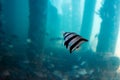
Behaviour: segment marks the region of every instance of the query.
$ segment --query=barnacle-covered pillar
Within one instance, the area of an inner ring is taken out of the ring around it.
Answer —
[[[2,0],[3,4],[3,9],[4,19],[3,24],[4,22],[3,26],[5,27],[5,31],[6,33],[12,35],[10,34],[14,34],[16,25],[16,0]]]
[[[29,0],[29,13],[30,11],[29,16],[29,26],[28,37],[28,41],[27,39],[28,43],[28,47],[27,51],[29,62],[30,60],[31,66],[32,66],[36,68],[37,68],[37,62],[39,65],[40,61],[39,63],[40,59],[41,61],[40,54],[43,53],[44,45],[44,35],[45,37],[44,33],[46,29],[45,27],[46,27],[47,10],[47,6],[48,0]]]
[[[92,29],[93,22],[95,10],[95,5],[97,0],[85,0],[84,9],[83,13],[83,17],[80,31],[80,35],[86,37],[89,41],[91,33]]]
[[[120,14],[119,16],[120,12],[120,0],[104,0],[104,2],[100,10],[100,16],[102,20],[101,25],[100,32],[98,38],[97,52],[100,53],[104,53],[101,55],[105,55],[107,53],[111,53],[113,54],[115,52],[116,44],[118,36],[119,26]]]
[[[103,4],[100,10],[100,16],[102,20],[100,30],[100,32],[98,36],[98,40],[97,51],[98,55],[100,55],[104,57],[105,57],[104,60],[104,62],[102,63],[104,66],[103,70],[102,68],[101,77],[102,79],[99,80],[109,80],[111,79],[118,80],[117,78],[117,74],[116,70],[118,69],[119,65],[119,58],[115,57],[112,57],[114,54],[116,46],[117,39],[118,37],[119,27],[120,13],[119,15],[120,11],[120,0],[104,0]]]

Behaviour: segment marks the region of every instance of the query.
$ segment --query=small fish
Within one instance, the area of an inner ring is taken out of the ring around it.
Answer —
[[[64,46],[66,46],[66,48],[70,50],[70,54],[71,53],[75,50],[78,49],[83,42],[87,42],[88,40],[73,32],[66,32],[63,34],[64,40]]]
[[[98,34],[96,34],[95,37],[96,39],[98,36]]]
[[[55,41],[64,40],[62,38],[58,37],[54,38],[50,38],[50,41]]]

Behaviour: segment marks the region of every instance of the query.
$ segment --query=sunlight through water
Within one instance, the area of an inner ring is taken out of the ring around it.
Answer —
[[[102,0],[97,0],[95,11],[94,16],[93,29],[92,28],[91,41],[90,39],[91,44],[90,42],[90,47],[91,47],[93,51],[97,51],[96,50],[98,39],[99,38],[94,36],[98,35],[100,28],[101,24],[100,26],[101,22],[101,19],[97,13],[99,13],[99,9],[101,8],[101,4]]]
[[[115,54],[117,56],[120,58],[120,24],[119,27],[119,33],[117,42]],[[120,23],[120,22],[119,21],[119,23]]]

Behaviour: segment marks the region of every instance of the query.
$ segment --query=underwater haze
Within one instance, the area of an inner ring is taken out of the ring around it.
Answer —
[[[0,0],[0,80],[120,80],[120,0]],[[86,42],[81,44],[80,41],[85,40]],[[82,37],[86,39],[81,40]],[[76,44],[70,44],[74,42]],[[77,40],[76,38],[77,35]]]

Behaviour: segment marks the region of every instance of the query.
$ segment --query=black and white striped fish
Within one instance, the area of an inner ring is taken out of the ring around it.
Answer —
[[[73,32],[66,32],[63,34],[64,40],[64,46],[66,46],[66,48],[70,50],[70,54],[71,53],[75,50],[80,47],[81,44],[88,41],[88,40]]]

